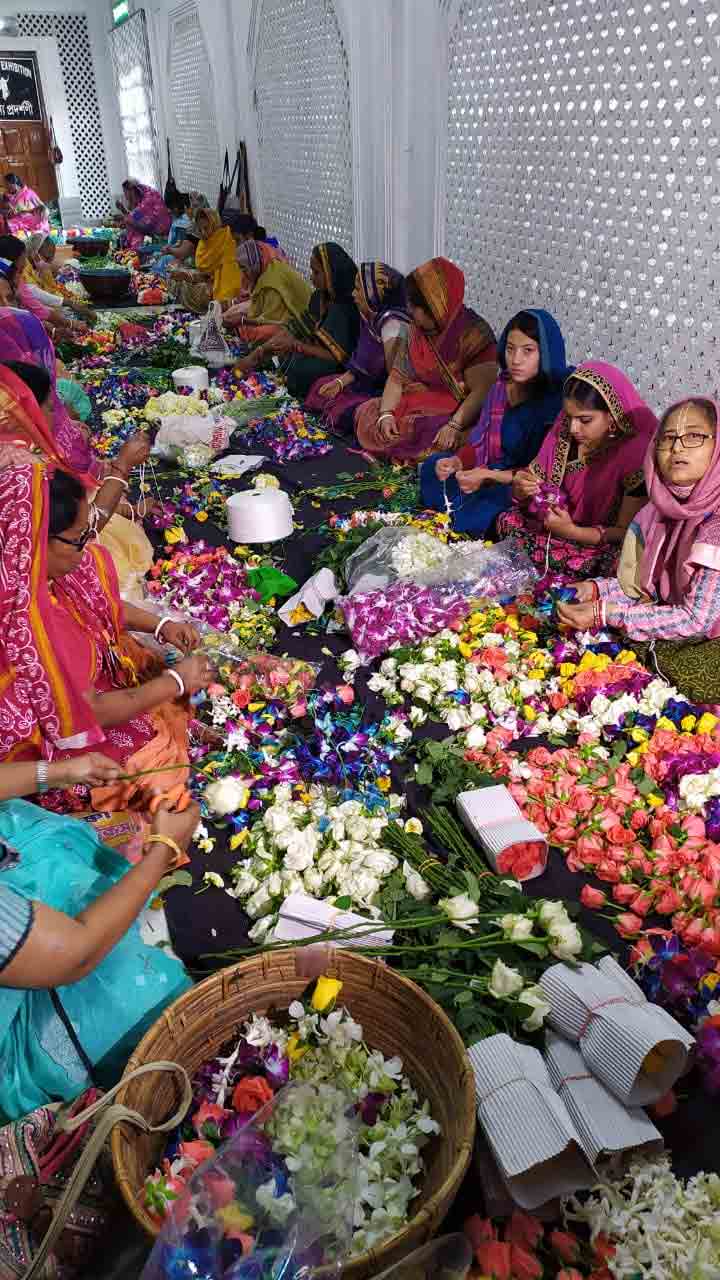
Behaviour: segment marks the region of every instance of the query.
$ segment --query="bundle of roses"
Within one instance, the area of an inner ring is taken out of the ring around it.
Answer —
[[[243,860],[233,868],[231,894],[243,903],[245,911],[257,922],[249,934],[254,941],[266,937],[275,923],[282,902],[291,893],[302,892],[350,909],[360,908],[372,916],[378,914],[373,904],[384,880],[398,865],[397,859],[382,843],[382,836],[392,816],[404,806],[403,798],[389,793],[383,806],[365,803],[362,798],[344,799],[335,789],[312,785],[302,798],[293,798],[291,786],[282,784],[274,789],[272,802],[252,828],[243,846]]]
[[[470,1274],[484,1280],[589,1280],[612,1280],[612,1274],[607,1265],[615,1253],[615,1247],[601,1234],[590,1244],[570,1230],[541,1222],[538,1218],[517,1209],[506,1222],[495,1222],[476,1213],[465,1221],[463,1229],[471,1244],[478,1269]]]
[[[720,955],[720,847],[707,838],[704,820],[693,814],[679,815],[665,803],[651,778],[621,759],[624,747],[612,759],[607,748],[593,743],[554,752],[538,747],[523,758],[507,754],[494,738],[493,744],[502,755],[502,764],[511,777],[510,790],[527,817],[545,833],[550,843],[565,853],[569,870],[587,872],[612,885],[611,902],[622,909],[613,922],[622,936],[633,936],[642,930],[646,914],[670,915],[673,927],[687,943],[701,943]],[[605,893],[586,885],[580,897],[584,905],[593,909],[609,905]],[[475,762],[490,770],[494,756],[487,751],[471,753]]]

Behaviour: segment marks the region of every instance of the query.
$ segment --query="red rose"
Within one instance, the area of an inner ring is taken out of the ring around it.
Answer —
[[[643,923],[642,919],[629,911],[618,916],[615,921],[615,927],[622,937],[634,936],[642,929]]]
[[[505,1239],[515,1245],[524,1246],[533,1249],[542,1237],[544,1232],[543,1226],[539,1219],[520,1210],[514,1210],[505,1232]]]
[[[496,1241],[481,1244],[475,1251],[475,1258],[484,1273],[496,1280],[512,1280],[511,1244]]]
[[[530,1252],[522,1246],[511,1244],[511,1260],[513,1280],[541,1280],[543,1273],[542,1265],[534,1253]]]
[[[583,905],[591,909],[597,909],[607,904],[607,897],[604,892],[589,885],[585,885],[582,890],[580,896],[580,900]]]
[[[573,1262],[577,1259],[580,1247],[578,1239],[572,1234],[557,1229],[552,1231],[549,1238],[549,1242],[551,1246],[561,1259],[566,1262]]]
[[[621,905],[627,906],[631,904],[638,891],[637,886],[630,884],[622,883],[615,886],[612,894],[614,901]]]
[[[267,1102],[271,1100],[274,1095],[272,1089],[263,1076],[249,1076],[240,1080],[233,1093],[232,1103],[235,1110],[242,1113],[255,1113]]]
[[[490,1219],[486,1218],[481,1218],[479,1214],[475,1214],[464,1221],[463,1230],[475,1251],[483,1243],[496,1240],[497,1234]]]

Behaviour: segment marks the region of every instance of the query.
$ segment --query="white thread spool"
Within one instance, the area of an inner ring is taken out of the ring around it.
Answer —
[[[207,368],[200,366],[189,366],[177,370],[171,375],[176,389],[189,388],[194,392],[198,392],[209,389],[209,378]]]
[[[234,494],[227,500],[228,530],[231,539],[239,543],[268,542],[277,541],[290,535],[293,530],[293,509],[287,494],[279,489],[248,490]]]

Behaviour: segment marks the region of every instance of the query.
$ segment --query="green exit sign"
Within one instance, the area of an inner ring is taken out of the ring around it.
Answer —
[[[129,0],[119,0],[119,2],[114,4],[112,9],[113,25],[118,25],[125,21],[130,15]]]

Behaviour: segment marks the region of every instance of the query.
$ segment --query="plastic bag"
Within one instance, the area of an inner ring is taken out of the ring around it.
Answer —
[[[327,1280],[338,1274],[350,1251],[354,1216],[357,1122],[348,1095],[329,1084],[295,1083],[282,1088],[218,1153],[195,1172],[174,1202],[140,1280],[258,1280],[300,1280],[321,1266]],[[309,1137],[302,1147],[302,1157],[285,1158],[281,1135],[301,1125]],[[314,1147],[311,1135],[321,1127],[326,1134],[332,1125],[335,1146]]]
[[[375,1280],[463,1280],[470,1268],[473,1260],[472,1247],[468,1238],[463,1233],[454,1233],[430,1242],[416,1250],[393,1266],[380,1273]]]
[[[231,352],[222,330],[222,309],[219,302],[213,301],[209,305],[203,325],[193,343],[191,349],[192,353],[200,355],[212,367],[219,367],[228,364],[232,361]]]
[[[381,590],[398,581],[425,586],[451,586],[463,596],[496,598],[521,594],[537,580],[538,575],[529,559],[510,538],[489,548],[480,542],[444,543],[425,531],[392,527],[381,529],[360,546],[346,562],[345,570],[349,596]]]
[[[188,414],[169,414],[160,419],[161,424],[154,442],[154,452],[167,459],[181,459],[190,466],[207,464],[219,453],[225,450],[228,446],[232,425],[229,420],[210,415]]]

